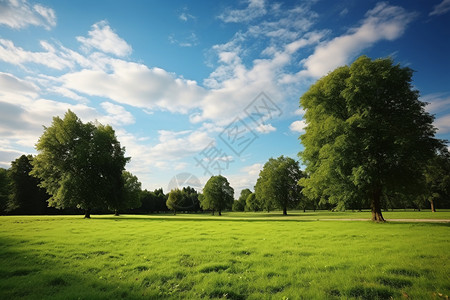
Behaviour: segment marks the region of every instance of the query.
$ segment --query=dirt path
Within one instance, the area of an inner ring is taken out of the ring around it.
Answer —
[[[387,222],[415,222],[434,223],[450,223],[450,219],[386,219]],[[316,220],[323,221],[370,221],[372,220],[368,219],[333,219],[329,218],[331,219],[318,219]]]

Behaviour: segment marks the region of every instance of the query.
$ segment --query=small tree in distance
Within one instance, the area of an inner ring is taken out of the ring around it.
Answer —
[[[166,202],[167,207],[174,212],[174,215],[176,215],[176,211],[179,210],[182,205],[184,200],[183,193],[180,189],[176,188],[178,189],[171,190],[169,194],[168,198]]]
[[[220,217],[221,213],[224,209],[231,209],[234,199],[234,189],[230,186],[228,181],[224,176],[219,175],[217,176],[212,176],[205,185],[203,189],[203,195],[199,198],[201,202],[201,205],[204,210],[212,210],[212,215],[217,210]]]
[[[271,158],[266,163],[260,173],[255,186],[255,191],[256,197],[264,208],[268,210],[273,206],[277,207],[283,210],[283,215],[287,215],[287,209],[296,207],[300,201],[301,194],[301,190],[297,183],[303,176],[303,174],[299,167],[298,162],[288,157],[281,156],[276,159]]]
[[[247,189],[243,189],[241,192],[239,199],[234,201],[233,204],[233,208],[232,206],[233,211],[243,211],[245,210],[246,202],[247,197],[252,193],[248,188]]]

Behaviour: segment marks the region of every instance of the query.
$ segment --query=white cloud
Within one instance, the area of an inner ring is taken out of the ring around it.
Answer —
[[[0,95],[4,95],[8,93],[17,93],[27,95],[32,97],[36,97],[38,95],[39,89],[37,86],[32,83],[26,81],[18,78],[11,74],[7,73],[0,72]]]
[[[71,68],[74,66],[74,62],[62,56],[53,46],[48,43],[44,41],[40,42],[41,47],[47,51],[41,52],[35,52],[27,51],[20,47],[16,47],[12,41],[3,39],[0,39],[0,60],[13,64],[21,66],[26,63],[33,63],[43,65],[53,69],[60,70],[67,68]]]
[[[87,95],[105,97],[113,100],[117,102],[151,110],[156,108],[163,109],[173,112],[187,113],[191,109],[199,106],[200,101],[205,93],[204,89],[198,86],[196,82],[184,79],[159,68],[149,68],[145,65],[117,59],[105,59],[105,62],[111,70],[98,70],[86,69],[76,72],[66,74],[60,77],[64,87]]]
[[[450,96],[446,96],[445,94],[441,94],[437,93],[438,94],[431,94],[425,95],[421,97],[420,98],[421,101],[428,103],[428,104],[425,108],[428,112],[432,113],[436,113],[441,112],[446,110],[450,110]]]
[[[101,21],[92,25],[92,30],[88,32],[89,38],[78,36],[77,40],[82,43],[84,48],[87,50],[94,48],[102,51],[106,53],[110,53],[120,57],[128,55],[132,53],[132,47],[124,40],[120,37],[114,32],[106,21]]]
[[[408,23],[410,23],[416,14],[408,12],[402,8],[397,6],[391,6],[384,2],[376,4],[374,9],[370,10],[366,13],[366,17],[363,21],[361,26],[350,30],[347,34],[337,37],[330,41],[322,44],[317,47],[312,55],[303,61],[306,70],[300,72],[300,74],[315,77],[323,76],[337,67],[347,64],[352,58],[363,50],[371,46],[376,42],[383,40],[394,40],[401,36],[405,30]]]
[[[306,124],[304,120],[297,120],[290,124],[289,129],[293,132],[304,133],[305,131]]]
[[[113,125],[127,125],[135,123],[135,120],[132,114],[126,110],[123,106],[118,105],[108,102],[103,102],[99,105],[106,111],[108,115],[104,117],[102,117],[99,121],[102,123]]]
[[[263,164],[259,163],[255,163],[255,164],[248,166],[242,168],[241,171],[245,173],[247,173],[252,176],[259,175],[259,174],[263,167]]]
[[[267,133],[275,132],[276,130],[276,129],[273,125],[269,124],[261,124],[255,128],[257,132],[264,134],[269,134]]]
[[[43,6],[39,4],[32,6],[25,0],[8,0],[0,2],[0,23],[15,29],[19,29],[27,27],[28,25],[41,26],[49,30],[56,25],[56,16],[54,10],[50,8]]]
[[[192,33],[185,37],[181,40],[176,39],[174,35],[169,35],[169,42],[172,44],[176,44],[181,47],[192,47],[198,45],[198,39],[195,33]]]
[[[438,133],[442,134],[450,132],[450,115],[446,115],[441,117],[440,117],[435,120],[434,124],[438,129]]]
[[[430,12],[429,16],[438,15],[442,15],[448,13],[450,10],[450,0],[443,0],[442,2],[437,5],[436,4],[433,8],[433,11]]]
[[[239,10],[235,10],[227,9],[225,12],[218,16],[218,18],[227,23],[232,23],[247,22],[252,20],[256,18],[264,16],[267,12],[265,5],[265,0],[248,0],[248,6],[244,9]]]

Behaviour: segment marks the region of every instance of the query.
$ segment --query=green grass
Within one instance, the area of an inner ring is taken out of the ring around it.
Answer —
[[[424,223],[394,223],[378,224],[370,222],[314,221],[318,217],[311,212],[310,221],[301,211],[284,218],[277,212],[272,214],[226,213],[223,217],[203,215],[119,216],[95,216],[89,221],[76,216],[0,217],[0,299],[118,299],[123,298],[134,299],[208,299],[212,298],[243,299],[383,299],[409,297],[413,299],[443,298],[450,293],[450,224]],[[405,212],[419,219],[420,213]],[[329,218],[328,213],[320,212],[319,217]],[[352,213],[342,213],[345,219]]]

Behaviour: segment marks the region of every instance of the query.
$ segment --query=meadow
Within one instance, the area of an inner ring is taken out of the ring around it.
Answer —
[[[348,218],[369,218],[368,213],[293,212],[285,218],[275,213],[226,213],[221,217],[201,214],[141,216],[123,215],[118,217],[93,215],[92,219],[84,219],[80,216],[0,216],[0,299],[220,299],[434,299],[448,299],[450,290],[450,223],[387,222],[382,224],[351,221],[317,221],[317,219]],[[450,219],[450,211],[433,213],[399,211],[385,214],[385,218],[425,218]]]

